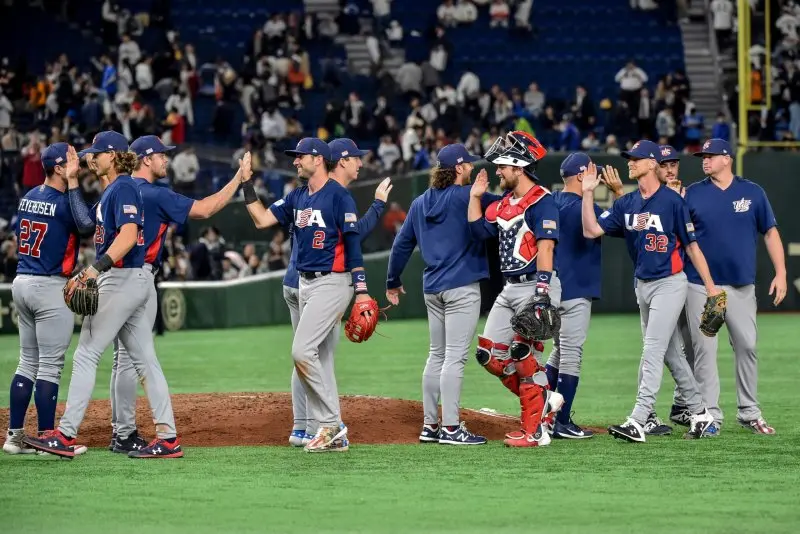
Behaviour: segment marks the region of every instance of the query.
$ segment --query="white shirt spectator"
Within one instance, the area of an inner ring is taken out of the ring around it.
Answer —
[[[112,4],[111,0],[105,0],[102,6],[101,11],[101,16],[104,21],[112,23],[117,23],[117,15],[112,9]]]
[[[401,153],[398,146],[390,140],[388,143],[384,141],[381,142],[378,148],[377,154],[382,162],[383,170],[387,171],[392,169],[397,161],[401,158]]]
[[[437,8],[437,17],[440,22],[441,23],[446,26],[455,26],[457,22],[458,8],[454,5],[453,0],[446,0]]]
[[[430,101],[420,108],[419,114],[426,123],[427,124],[432,124],[438,117],[438,113],[435,106]]]
[[[749,52],[750,60],[754,69],[761,70],[766,53],[766,49],[762,45],[756,44],[750,48]]]
[[[794,15],[790,13],[783,13],[775,23],[777,28],[780,29],[784,36],[794,39],[798,39],[797,29],[800,24],[800,20]]]
[[[640,68],[635,66],[629,67],[627,66],[622,68],[615,76],[615,81],[619,84],[621,89],[625,91],[639,91],[648,80],[647,74]]]
[[[414,147],[421,142],[417,133],[413,128],[409,127],[403,132],[401,140],[403,160],[407,162],[411,161],[415,155],[415,151]]]
[[[135,65],[141,60],[141,51],[137,42],[131,39],[121,43],[118,50],[118,62],[121,67],[124,59],[128,59],[131,65]]]
[[[178,154],[172,159],[170,163],[174,173],[174,178],[176,182],[185,183],[191,183],[195,181],[199,170],[199,161],[193,150],[187,150]]]
[[[515,14],[515,22],[518,27],[528,27],[529,25],[530,17],[533,4],[533,0],[524,0],[518,4]]]
[[[373,35],[369,35],[366,39],[365,43],[372,63],[376,65],[380,63],[381,58],[381,54],[380,45],[378,39]]]
[[[457,93],[454,87],[447,85],[449,86],[437,87],[435,90],[435,98],[438,100],[444,100],[449,103],[447,104],[456,105],[457,101]]]
[[[153,88],[153,76],[151,66],[146,62],[142,61],[137,64],[135,68],[135,75],[136,83],[140,91],[141,90],[147,90]]]
[[[546,99],[545,94],[538,88],[538,84],[532,83],[524,95],[524,102],[527,110],[533,115],[538,116],[544,108]]]
[[[172,94],[167,100],[165,104],[165,109],[175,108],[178,113],[185,118],[189,125],[194,125],[193,109],[192,102],[189,96],[181,97],[180,94]]]
[[[422,88],[422,71],[419,65],[412,62],[405,62],[398,70],[396,74],[396,80],[400,88],[403,93],[411,91],[421,92]]]
[[[492,27],[502,26],[507,27],[510,14],[510,9],[508,4],[503,0],[494,0],[490,6],[489,12],[491,20],[490,25]]]
[[[458,103],[463,103],[468,99],[476,99],[480,91],[480,81],[477,75],[469,71],[463,72],[463,74],[456,89]]]
[[[478,16],[477,8],[475,6],[470,0],[458,0],[458,4],[456,6],[456,13],[455,17],[457,22],[461,24],[469,24],[475,22]]]
[[[430,55],[429,62],[433,68],[440,72],[442,72],[446,69],[448,57],[448,54],[444,46],[438,45],[432,49]]]
[[[733,18],[735,11],[733,3],[731,0],[713,0],[710,5],[710,9],[713,15],[713,25],[715,30],[732,30]]]
[[[261,131],[265,138],[272,140],[279,140],[286,137],[286,120],[277,109],[276,110],[272,113],[265,111],[262,116],[261,123]]]
[[[587,137],[582,140],[581,145],[582,150],[587,151],[593,151],[598,149],[600,144],[599,140],[596,137],[592,132]]]
[[[263,31],[264,35],[269,39],[277,38],[283,35],[286,30],[286,24],[283,20],[278,18],[279,19],[271,19],[266,22],[264,26]]]
[[[390,24],[386,31],[387,38],[392,45],[400,43],[403,39],[404,35],[403,28],[398,21],[394,20]]]
[[[10,128],[11,122],[11,115],[14,111],[14,107],[6,95],[2,94],[2,90],[0,90],[0,131]]]
[[[390,15],[390,4],[391,0],[370,0],[372,4],[373,10],[373,16],[377,18],[381,18],[386,17]]]

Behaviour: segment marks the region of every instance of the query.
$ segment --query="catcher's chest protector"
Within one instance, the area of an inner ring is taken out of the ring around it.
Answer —
[[[502,199],[493,203],[487,208],[486,215],[487,221],[498,224],[499,236],[499,246],[501,269],[503,273],[512,273],[524,269],[536,260],[538,251],[534,234],[528,226],[525,220],[525,214],[528,209],[534,209],[533,206],[546,195],[550,194],[548,190],[536,184],[532,189],[516,203],[511,203],[512,195],[507,195]]]

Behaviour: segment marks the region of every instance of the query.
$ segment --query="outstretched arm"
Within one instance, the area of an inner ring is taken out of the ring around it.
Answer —
[[[78,232],[81,237],[87,237],[91,235],[95,232],[95,223],[90,215],[88,207],[83,199],[79,181],[77,177],[79,169],[79,159],[73,146],[69,146],[67,154],[66,171],[68,186],[68,198],[70,207]]]
[[[244,165],[244,159],[240,168],[243,191],[247,210],[257,229],[264,229],[279,224],[279,221],[271,209],[266,209],[256,194],[252,179],[252,170],[249,164]],[[286,199],[277,201],[273,206],[283,207]]]
[[[598,222],[594,207],[594,191],[601,182],[598,178],[596,165],[591,161],[583,175],[582,188],[582,212],[583,235],[587,238],[596,238],[602,236],[605,232]]]
[[[224,206],[228,204],[237,191],[242,179],[243,168],[246,167],[251,174],[250,159],[250,153],[246,152],[243,157],[239,162],[239,169],[234,177],[219,191],[200,200],[194,202],[189,213],[189,217],[193,219],[206,219],[211,217],[220,211]]]

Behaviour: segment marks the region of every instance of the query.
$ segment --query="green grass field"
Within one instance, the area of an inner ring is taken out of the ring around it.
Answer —
[[[52,529],[60,534],[134,532],[364,532],[694,532],[800,532],[800,426],[797,421],[797,387],[800,382],[798,315],[765,315],[760,317],[760,399],[766,417],[779,433],[775,437],[755,436],[736,425],[732,354],[727,344],[719,354],[726,424],[720,438],[689,442],[676,435],[638,445],[622,443],[604,434],[582,442],[555,441],[549,448],[510,451],[497,442],[476,449],[433,446],[368,446],[355,443],[348,454],[312,455],[286,447],[188,448],[184,460],[141,463],[97,449],[71,462],[50,458],[0,455],[0,524],[3,532],[18,533]],[[183,332],[156,339],[160,358],[173,393],[263,391],[288,391],[289,383],[291,329],[278,327],[237,330]],[[595,316],[584,355],[583,376],[574,409],[578,423],[599,426],[622,422],[634,405],[640,344],[638,316]],[[337,358],[337,375],[341,394],[368,394],[419,400],[421,376],[427,349],[427,323],[391,321],[381,326],[382,334],[359,346],[342,340]],[[467,408],[490,407],[506,413],[517,413],[517,402],[470,358],[461,403]],[[0,376],[10,380],[17,362],[17,338],[0,337]],[[108,397],[109,353],[102,362],[94,397]],[[667,416],[673,387],[666,371],[658,406],[660,416]],[[64,399],[72,363],[69,358],[61,393]],[[4,381],[0,405],[8,406]]]

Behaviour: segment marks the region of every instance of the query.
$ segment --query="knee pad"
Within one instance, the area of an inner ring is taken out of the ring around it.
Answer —
[[[497,358],[494,353],[499,344],[494,344],[490,339],[480,336],[478,346],[476,353],[476,360],[492,375],[498,377],[506,388],[516,395],[519,395],[519,378],[515,372],[515,364],[513,360]],[[501,345],[501,349],[504,353],[508,348],[504,345]]]

